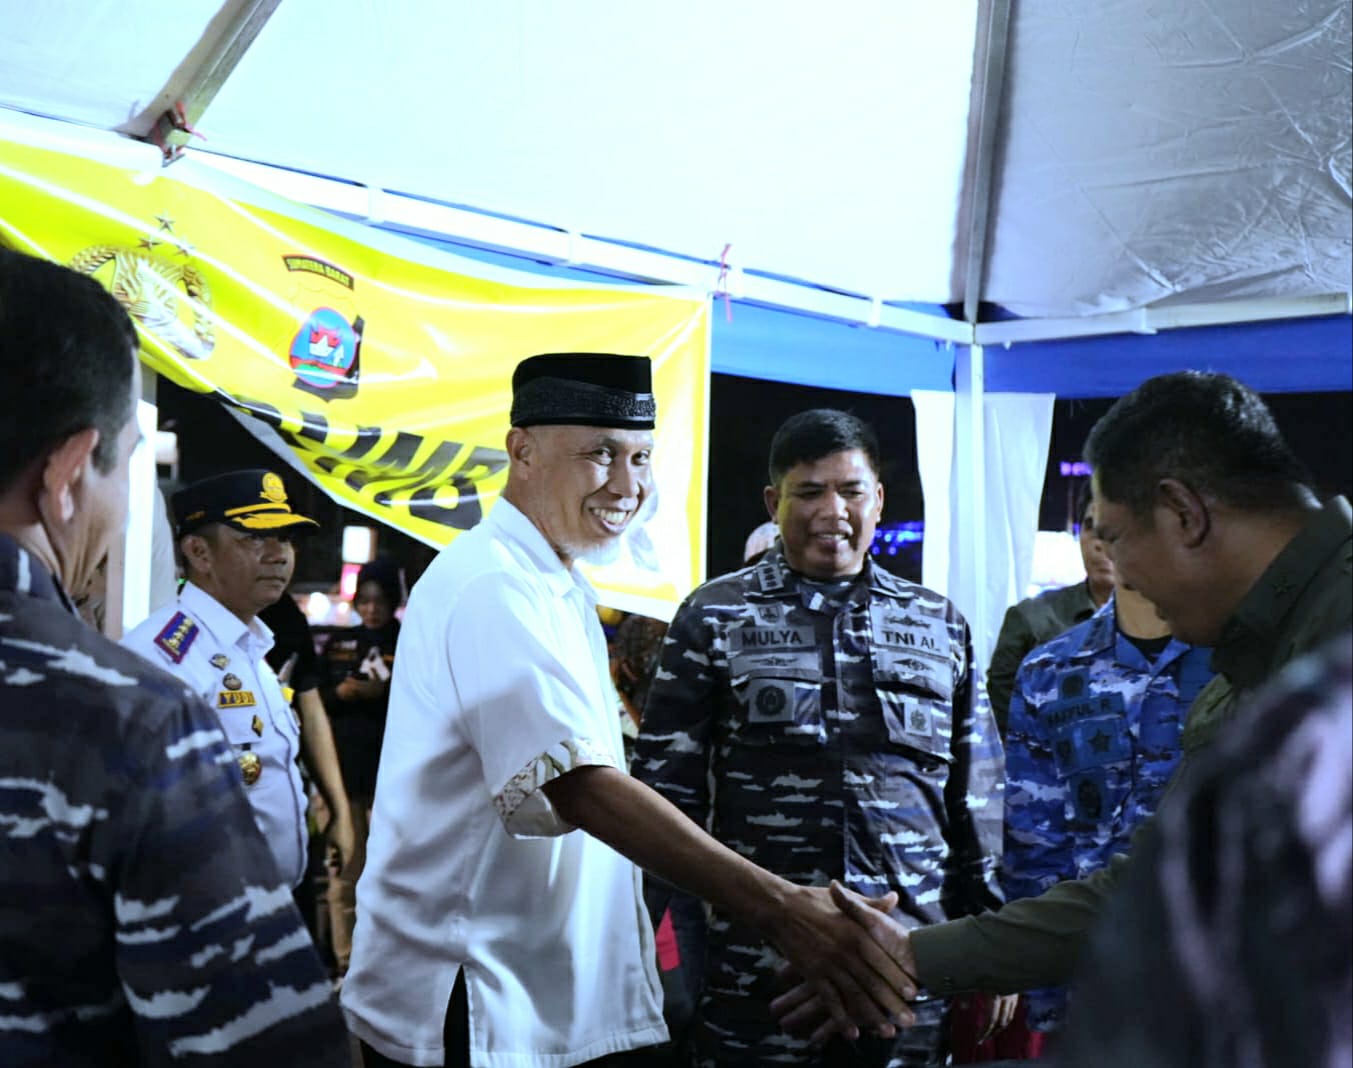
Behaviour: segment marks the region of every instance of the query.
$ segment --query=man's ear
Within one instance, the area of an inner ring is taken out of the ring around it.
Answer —
[[[1205,499],[1191,487],[1177,479],[1165,478],[1157,484],[1157,506],[1169,514],[1170,531],[1185,548],[1197,548],[1209,534],[1211,522],[1210,510]]]
[[[513,463],[529,467],[533,457],[535,440],[526,428],[513,427],[509,430],[506,440],[507,451],[510,459]]]
[[[773,521],[778,521],[778,506],[780,498],[780,494],[777,488],[771,485],[766,485],[763,490],[763,498],[769,514],[769,518]]]
[[[877,484],[877,509],[875,517],[875,522],[881,522],[883,514],[885,498],[885,493],[883,484],[881,482]]]
[[[75,515],[76,507],[75,495],[100,437],[99,430],[90,427],[69,436],[49,453],[42,470],[41,493],[50,512],[63,523],[69,522]]]
[[[186,564],[191,564],[194,569],[200,572],[206,571],[209,563],[209,546],[207,540],[203,535],[196,533],[191,533],[183,536],[179,542],[179,551]]]

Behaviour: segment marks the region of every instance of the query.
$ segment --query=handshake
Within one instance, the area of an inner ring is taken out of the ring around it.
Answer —
[[[772,939],[788,960],[780,975],[794,986],[771,1002],[771,1011],[784,1029],[819,1046],[838,1033],[853,1041],[863,1029],[886,1038],[915,1023],[909,1003],[916,999],[919,985],[907,930],[886,914],[897,906],[897,894],[891,892],[879,898],[864,898],[833,880],[829,889],[800,887],[809,896],[784,911],[784,925],[772,932]]]
[[[787,909],[788,920],[772,937],[789,961],[780,974],[792,987],[771,1002],[770,1010],[784,1029],[821,1046],[837,1033],[852,1041],[864,1030],[887,1039],[916,1022],[909,1004],[917,999],[920,985],[908,930],[887,914],[897,905],[897,895],[891,892],[879,898],[866,898],[847,889],[833,879],[829,889],[800,887],[812,895],[808,902]],[[1006,1025],[1015,1012],[1017,996],[995,998],[983,1038]],[[813,932],[797,926],[810,921],[811,908],[820,910]]]

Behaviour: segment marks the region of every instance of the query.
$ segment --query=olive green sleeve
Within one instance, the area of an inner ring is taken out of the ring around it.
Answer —
[[[1005,614],[986,677],[988,699],[1001,737],[1005,737],[1009,708],[1016,675],[1025,655],[1038,643],[1021,604],[1010,607]]]
[[[930,993],[945,995],[970,989],[1008,994],[1038,987],[1064,984],[1070,980],[1086,937],[1128,858],[1117,854],[1108,867],[1083,879],[1060,882],[1038,897],[1016,900],[995,911],[918,929],[910,937],[920,983]]]

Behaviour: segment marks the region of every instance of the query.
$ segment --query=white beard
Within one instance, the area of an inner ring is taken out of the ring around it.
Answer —
[[[604,542],[594,543],[578,548],[572,552],[573,557],[593,565],[602,566],[616,562],[622,554],[624,534]]]
[[[601,542],[579,547],[568,547],[573,557],[595,566],[604,566],[617,562],[627,544],[636,562],[649,570],[658,571],[655,552],[645,526],[657,512],[657,491],[655,486],[646,496],[637,513],[619,536]]]

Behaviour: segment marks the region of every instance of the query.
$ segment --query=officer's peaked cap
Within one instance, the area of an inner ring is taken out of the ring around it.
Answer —
[[[293,511],[288,501],[285,485],[278,474],[264,469],[250,469],[222,474],[193,483],[174,494],[171,500],[171,510],[175,525],[176,537],[180,538],[209,523],[221,523],[245,532],[255,533],[287,530],[295,532],[318,526],[316,521]]]

